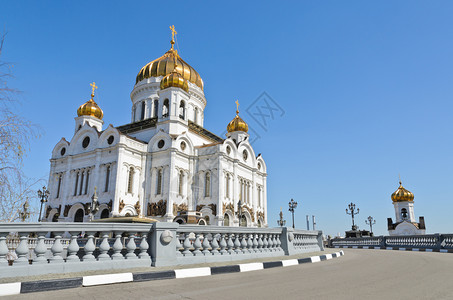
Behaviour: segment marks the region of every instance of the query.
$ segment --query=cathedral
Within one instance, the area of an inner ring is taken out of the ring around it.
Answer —
[[[387,218],[388,224],[388,230],[390,236],[411,235],[420,235],[425,234],[425,224],[424,217],[419,217],[419,222],[417,223],[415,218],[414,209],[414,194],[403,187],[401,181],[398,183],[400,184],[398,188],[391,196],[395,211],[395,223],[393,223],[392,218]]]
[[[63,138],[54,147],[50,161],[49,188],[50,194],[46,208],[44,222],[85,222],[89,220],[89,213],[92,195],[96,194],[100,205],[93,219],[121,217],[147,217],[159,221],[206,225],[261,227],[267,227],[266,164],[261,154],[257,155],[249,142],[248,126],[239,115],[239,105],[237,101],[236,115],[228,125],[226,137],[220,137],[204,128],[204,110],[207,104],[202,79],[197,71],[181,58],[174,47],[176,31],[172,25],[171,48],[162,56],[145,65],[138,73],[131,95],[132,106],[130,123],[117,127],[110,125],[103,129],[103,112],[94,100],[96,85],[92,84],[91,98],[77,109],[74,134],[69,141]]]

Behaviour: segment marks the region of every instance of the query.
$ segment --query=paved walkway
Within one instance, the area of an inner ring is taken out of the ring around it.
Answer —
[[[9,298],[14,299],[136,299],[144,298],[149,299],[453,299],[453,254],[439,253],[354,249],[344,249],[345,255],[340,258],[318,263],[240,273],[227,274],[204,277],[153,281],[80,288],[20,295]]]

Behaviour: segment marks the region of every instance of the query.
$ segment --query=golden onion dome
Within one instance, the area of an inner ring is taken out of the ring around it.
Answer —
[[[400,183],[400,185],[397,190],[393,193],[392,192],[391,198],[393,202],[405,202],[410,201],[408,202],[413,202],[414,198],[414,194],[403,187],[400,180],[399,185]]]
[[[189,88],[187,80],[185,80],[181,74],[176,72],[177,71],[174,71],[167,75],[161,80],[160,85],[161,90],[171,87],[177,87],[182,89],[187,92],[188,92]]]
[[[101,109],[93,99],[94,95],[94,92],[97,87],[94,82],[90,85],[92,86],[92,90],[91,99],[89,100],[85,103],[80,106],[77,111],[78,116],[92,116],[102,120],[103,116],[103,112]]]
[[[240,131],[247,132],[248,130],[248,125],[239,115],[238,116],[239,112],[237,108],[235,117],[232,121],[231,120],[227,126],[227,131],[231,133],[232,132],[236,131]],[[239,107],[239,105],[238,101],[236,101],[237,107]]]
[[[182,75],[183,78],[195,84],[203,90],[203,81],[198,72],[182,59],[178,54],[176,49],[173,49],[174,42],[172,40],[172,48],[168,51],[161,57],[157,59],[152,61],[143,67],[138,74],[136,78],[136,83],[137,83],[144,79],[152,77],[165,76],[169,74],[174,71]]]

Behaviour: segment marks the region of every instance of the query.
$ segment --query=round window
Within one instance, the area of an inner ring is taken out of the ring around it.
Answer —
[[[65,154],[66,150],[66,149],[64,146],[60,151],[61,156],[63,156]]]
[[[186,147],[186,144],[183,140],[180,144],[181,149],[184,151]]]
[[[244,161],[246,161],[248,157],[248,154],[246,150],[244,150],[243,153],[243,157]]]
[[[160,140],[158,143],[158,148],[160,149],[164,147],[165,143],[165,141],[164,140]]]
[[[107,141],[110,146],[114,141],[114,136],[112,135],[108,137]]]
[[[226,149],[227,154],[229,155],[231,153],[231,149],[230,146],[227,146]]]
[[[84,138],[82,144],[83,148],[87,148],[90,142],[90,138],[88,136]]]

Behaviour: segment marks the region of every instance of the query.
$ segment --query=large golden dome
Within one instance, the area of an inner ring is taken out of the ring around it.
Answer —
[[[392,192],[391,198],[393,202],[405,202],[410,201],[408,202],[413,202],[414,198],[414,194],[403,187],[400,180],[399,185],[400,183],[400,185],[397,190],[393,193]]]
[[[137,83],[144,79],[152,77],[165,76],[176,70],[177,74],[178,73],[181,74],[184,79],[189,81],[195,84],[203,90],[203,81],[198,72],[182,59],[178,54],[176,49],[173,49],[173,40],[172,42],[172,48],[168,51],[161,57],[149,63],[142,68],[138,74],[136,78],[136,83]],[[175,68],[175,60],[176,62],[176,69]]]
[[[189,88],[188,85],[187,80],[185,80],[181,74],[176,72],[177,71],[173,71],[162,79],[160,83],[160,87],[162,90],[171,87],[177,87],[182,89],[187,92],[188,92]]]

